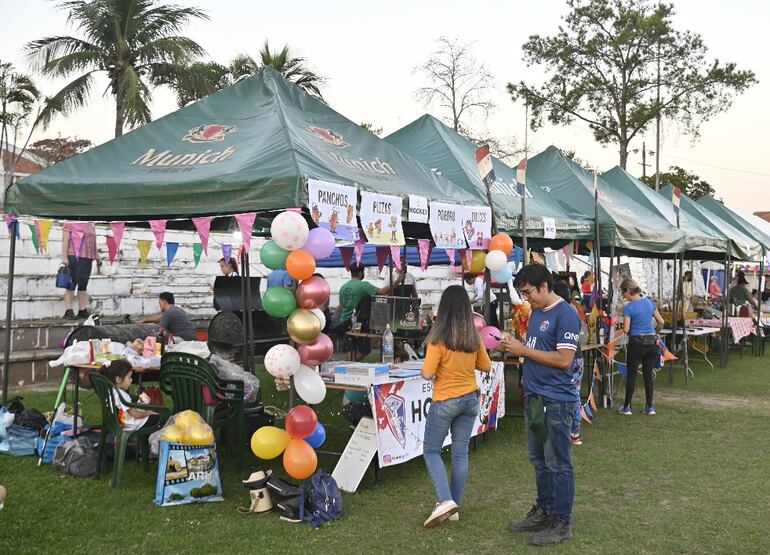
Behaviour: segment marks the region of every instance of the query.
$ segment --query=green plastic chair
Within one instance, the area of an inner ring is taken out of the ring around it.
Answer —
[[[226,380],[219,377],[214,368],[208,361],[194,355],[180,352],[169,352],[162,356],[159,384],[163,393],[171,396],[174,414],[187,410],[192,410],[198,413],[214,431],[221,430],[225,433],[231,431],[238,444],[241,465],[245,461],[244,384],[242,380]],[[208,393],[204,395],[204,387]]]
[[[118,421],[118,411],[112,391],[119,391],[113,383],[105,377],[98,373],[92,371],[89,375],[94,391],[99,398],[102,411],[102,420],[97,457],[96,478],[100,478],[104,457],[107,434],[111,432],[115,437],[115,453],[113,467],[112,488],[116,489],[120,488],[127,442],[135,436],[139,441],[139,453],[145,471],[149,472],[149,459],[150,455],[149,442],[149,435],[163,427],[170,414],[169,408],[163,406],[123,402],[126,407],[153,411],[159,414],[159,421],[156,425],[148,426],[126,433]],[[121,392],[121,394],[125,400],[125,394]]]

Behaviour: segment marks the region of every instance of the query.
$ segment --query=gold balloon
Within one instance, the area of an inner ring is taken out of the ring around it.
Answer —
[[[311,343],[317,339],[321,332],[321,327],[319,318],[310,310],[306,309],[297,309],[292,312],[287,321],[287,327],[288,333],[292,340],[300,344],[306,344]]]

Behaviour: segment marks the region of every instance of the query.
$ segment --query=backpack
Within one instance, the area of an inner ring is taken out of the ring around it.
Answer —
[[[56,449],[53,460],[53,466],[58,470],[79,477],[88,477],[96,475],[97,453],[88,437],[81,436],[74,439],[65,441],[59,444]]]
[[[24,409],[21,413],[16,415],[14,423],[20,426],[36,430],[38,432],[46,426],[48,422],[46,417],[36,409],[33,408],[29,409]]]
[[[335,479],[323,470],[319,468],[312,476],[303,482],[301,489],[299,508],[299,517],[304,521],[310,521],[313,528],[317,528],[327,521],[334,520],[341,516],[343,509],[343,502],[341,494]]]

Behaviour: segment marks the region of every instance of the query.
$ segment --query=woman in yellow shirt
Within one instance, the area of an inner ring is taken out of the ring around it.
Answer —
[[[489,371],[492,365],[489,356],[474,325],[472,311],[468,296],[461,285],[453,285],[444,290],[439,304],[437,318],[426,339],[426,354],[421,373],[424,379],[433,381],[432,401],[427,418],[423,443],[424,457],[429,475],[436,491],[437,503],[431,515],[424,523],[424,527],[432,527],[448,519],[455,520],[460,519],[457,514],[468,472],[468,445],[479,408],[479,393],[474,370]],[[450,430],[452,437],[451,451],[452,455],[451,487],[440,455],[445,438]]]

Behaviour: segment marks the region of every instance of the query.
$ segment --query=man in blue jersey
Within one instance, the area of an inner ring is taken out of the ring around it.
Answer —
[[[524,343],[511,338],[505,339],[501,345],[511,355],[524,357],[523,383],[526,403],[525,420],[528,454],[535,470],[537,501],[523,521],[511,521],[508,528],[513,531],[531,532],[529,541],[536,545],[546,545],[569,541],[571,537],[571,517],[575,487],[570,454],[570,437],[573,415],[579,402],[571,371],[573,360],[579,345],[580,322],[576,310],[553,292],[553,278],[545,266],[540,264],[530,264],[523,267],[512,283],[523,299],[530,302],[532,310]]]

